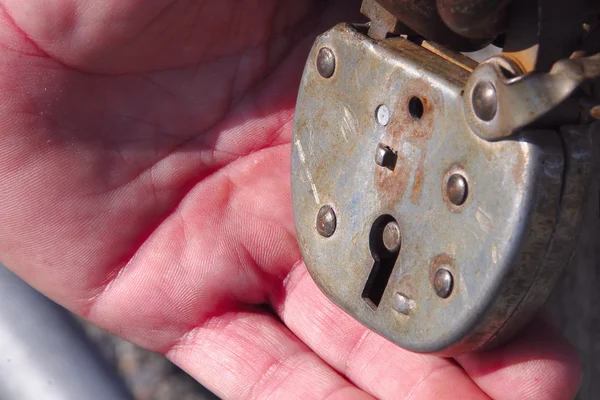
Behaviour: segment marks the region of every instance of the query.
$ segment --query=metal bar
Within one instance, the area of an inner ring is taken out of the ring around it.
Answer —
[[[86,399],[107,400],[128,400],[132,398],[121,379],[101,356],[95,347],[88,339],[80,326],[68,312],[36,291],[0,264],[0,399],[5,400],[77,400]]]

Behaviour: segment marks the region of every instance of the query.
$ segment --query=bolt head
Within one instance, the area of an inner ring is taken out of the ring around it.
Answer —
[[[375,160],[376,164],[382,167],[388,168],[390,170],[394,170],[397,160],[397,155],[391,148],[380,143],[376,149]]]
[[[331,237],[334,233],[336,229],[337,224],[337,220],[336,215],[334,211],[331,206],[327,205],[322,206],[317,215],[316,227],[319,234],[324,237]]]
[[[400,228],[397,222],[391,220],[384,228],[382,237],[383,243],[387,250],[391,253],[395,253],[399,251],[401,246],[401,235]]]
[[[488,122],[494,119],[497,113],[498,105],[497,93],[495,88],[491,82],[485,81],[481,81],[476,84],[473,90],[472,97],[472,105],[474,112],[479,119]]]
[[[447,298],[451,295],[453,288],[453,277],[449,270],[445,268],[441,268],[436,271],[434,276],[433,285],[437,295],[441,298]]]
[[[467,181],[463,175],[457,173],[450,176],[446,185],[446,195],[449,201],[456,206],[461,206],[466,202],[468,194],[468,185]]]
[[[336,65],[336,61],[335,56],[332,50],[326,47],[319,49],[316,63],[319,74],[324,78],[328,78],[332,77],[335,71]]]

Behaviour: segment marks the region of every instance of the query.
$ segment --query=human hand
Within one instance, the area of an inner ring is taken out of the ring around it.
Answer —
[[[0,188],[0,260],[43,293],[88,320],[135,343],[165,355],[222,398],[426,399],[430,398],[571,399],[579,385],[580,369],[575,353],[556,328],[540,319],[512,343],[493,351],[448,359],[407,352],[366,329],[327,300],[308,276],[297,246],[291,210],[289,165],[291,126],[299,78],[314,37],[340,20],[355,20],[344,10],[357,10],[359,5],[348,1],[168,0],[3,0],[0,12]]]

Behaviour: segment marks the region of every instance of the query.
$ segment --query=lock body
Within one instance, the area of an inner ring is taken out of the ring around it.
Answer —
[[[362,26],[340,24],[317,39],[307,61],[298,97],[292,146],[292,195],[298,241],[309,272],[322,291],[341,308],[378,333],[401,346],[414,351],[450,355],[494,347],[516,334],[544,303],[572,254],[582,217],[581,211],[592,169],[591,136],[598,124],[526,128],[504,140],[488,141],[473,131],[465,112],[465,92],[475,65],[458,55],[441,55],[401,37],[373,40]]]

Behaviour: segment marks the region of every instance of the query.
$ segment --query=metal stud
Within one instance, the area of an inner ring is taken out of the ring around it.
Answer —
[[[319,211],[317,217],[316,227],[319,234],[324,237],[331,237],[334,233],[336,229],[337,223],[337,218],[335,213],[331,206],[327,205],[323,205]]]
[[[466,178],[460,174],[456,173],[449,177],[448,181],[446,185],[446,195],[449,201],[456,206],[461,206],[466,202],[468,194],[468,184]]]
[[[433,282],[433,285],[437,295],[441,298],[448,298],[452,292],[453,288],[453,277],[451,273],[445,268],[441,268],[436,271]]]
[[[384,228],[382,237],[383,243],[387,250],[391,253],[397,253],[400,248],[401,244],[401,235],[399,226],[396,221],[390,221]]]
[[[335,56],[332,50],[326,47],[320,49],[317,56],[317,69],[320,75],[324,78],[328,78],[332,77],[335,71],[336,65],[336,61]]]
[[[477,117],[482,120],[488,122],[493,120],[496,115],[498,106],[497,92],[493,84],[487,81],[482,81],[477,83],[473,90],[472,97],[472,103],[473,109]]]

